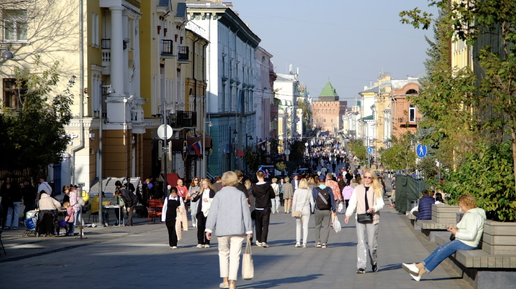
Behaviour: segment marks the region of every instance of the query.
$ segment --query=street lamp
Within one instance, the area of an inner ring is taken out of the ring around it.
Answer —
[[[4,48],[1,48],[0,46],[0,50],[6,50],[1,54],[1,58],[6,59],[12,59],[14,58],[13,54],[9,49],[8,47]]]
[[[245,150],[247,150],[248,146],[248,138],[249,140],[253,140],[253,139],[252,135],[248,135],[246,132],[245,137],[245,141],[246,145]],[[245,161],[246,175],[248,174],[248,170],[247,161]]]

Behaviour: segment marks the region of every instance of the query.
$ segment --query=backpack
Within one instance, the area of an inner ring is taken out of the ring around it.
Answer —
[[[318,194],[316,200],[316,204],[320,211],[321,210],[330,210],[331,206],[331,201],[330,196],[328,192],[328,187],[327,187],[324,189],[317,187]]]

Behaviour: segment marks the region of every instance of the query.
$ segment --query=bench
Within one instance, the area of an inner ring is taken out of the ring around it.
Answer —
[[[512,255],[506,254],[491,254],[482,249],[476,249],[474,250],[460,250],[451,256],[447,262],[458,271],[463,273],[463,278],[467,281],[475,288],[481,289],[496,288],[514,288],[514,284],[516,279],[516,254]],[[450,232],[441,232],[434,235],[435,241],[438,245],[443,245],[449,241]]]

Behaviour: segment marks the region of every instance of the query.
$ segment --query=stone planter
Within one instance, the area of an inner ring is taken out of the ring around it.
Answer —
[[[486,220],[484,226],[484,230],[482,244],[482,249],[487,252],[494,255],[516,255],[516,222],[498,222],[490,220]]]
[[[452,225],[456,224],[456,213],[460,211],[458,206],[452,206],[445,204],[432,204],[432,220],[436,223],[444,224],[448,224]]]

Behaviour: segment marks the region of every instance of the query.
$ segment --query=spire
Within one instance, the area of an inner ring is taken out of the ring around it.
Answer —
[[[328,81],[328,82],[324,88],[323,89],[319,96],[319,100],[332,101],[337,101],[339,100],[339,96],[336,91],[336,89],[332,86],[331,82]]]

